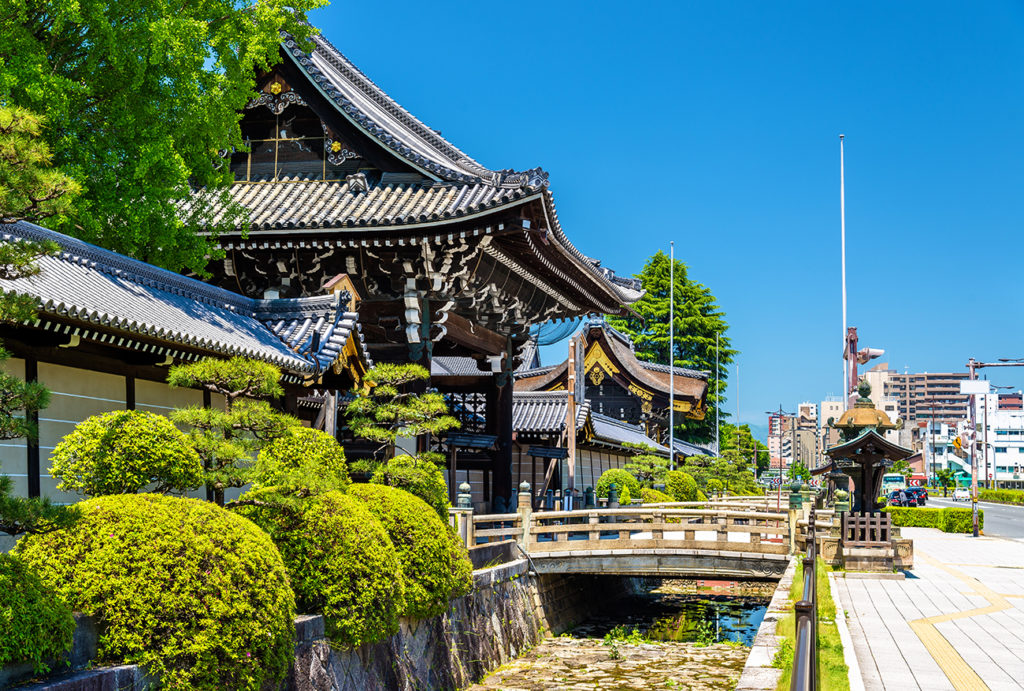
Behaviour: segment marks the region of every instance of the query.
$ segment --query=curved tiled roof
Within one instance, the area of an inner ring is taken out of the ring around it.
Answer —
[[[350,338],[359,338],[356,314],[340,310],[339,295],[273,300],[256,300],[182,276],[29,223],[0,224],[0,242],[54,242],[60,248],[56,254],[38,259],[39,275],[4,282],[3,289],[36,298],[40,316],[51,315],[94,327],[98,326],[223,355],[249,357],[269,362],[293,373],[310,374],[322,371],[331,365]]]
[[[626,444],[644,444],[655,449],[658,454],[668,456],[669,449],[648,437],[642,428],[614,418],[598,413],[590,413],[596,441],[617,446],[622,446]]]
[[[556,391],[552,392],[515,392],[513,398],[513,430],[520,433],[557,433],[563,429],[568,413],[568,396],[566,391]],[[576,419],[577,430],[584,428],[591,411],[589,400],[578,405]]]
[[[248,216],[246,227],[261,230],[305,228],[373,228],[445,221],[480,213],[525,199],[529,195],[521,189],[504,189],[482,184],[458,185],[428,182],[424,184],[382,184],[367,186],[351,180],[329,181],[285,178],[274,182],[237,183],[227,190],[230,200],[246,209]],[[225,209],[218,199],[210,200],[203,196],[197,196],[183,204],[183,209],[187,214],[195,203],[210,209],[213,223],[221,222]]]
[[[348,120],[382,145],[433,178],[470,184],[485,183],[496,187],[542,189],[548,185],[547,176],[540,168],[522,172],[507,170],[495,171],[482,166],[404,109],[366,76],[334,46],[321,35],[311,37],[313,52],[307,54],[296,41],[286,35],[283,40],[284,51],[309,78],[326,98],[335,104]]]

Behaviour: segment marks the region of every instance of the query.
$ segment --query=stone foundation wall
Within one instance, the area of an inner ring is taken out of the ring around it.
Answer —
[[[296,617],[296,662],[280,689],[291,691],[436,691],[468,687],[499,666],[514,659],[541,641],[546,634],[557,635],[592,615],[596,609],[618,598],[641,590],[644,579],[585,575],[530,575],[528,561],[518,560],[474,572],[474,591],[452,602],[447,613],[427,620],[402,619],[400,631],[385,641],[349,649],[333,646],[325,639],[323,618],[318,615]],[[56,676],[28,688],[34,691],[80,691],[141,689],[147,687],[135,665],[92,669]],[[95,656],[95,632],[89,621],[83,619],[76,634],[76,651],[72,669],[81,669]],[[11,683],[26,671],[9,668],[5,683]]]

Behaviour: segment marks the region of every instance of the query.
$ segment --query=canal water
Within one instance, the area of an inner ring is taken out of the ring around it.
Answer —
[[[558,637],[548,639],[516,660],[498,669],[471,690],[552,691],[559,689],[608,689],[614,691],[640,689],[687,689],[715,691],[733,689],[738,681],[752,642],[767,610],[768,598],[705,593],[694,594],[672,580],[660,584],[654,583],[647,591],[610,603],[595,603],[594,616]]]

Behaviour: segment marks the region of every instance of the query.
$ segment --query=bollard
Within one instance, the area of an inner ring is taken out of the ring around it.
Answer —
[[[617,484],[613,482],[609,486],[607,508],[619,508],[619,500],[618,502],[619,494]]]
[[[518,541],[523,551],[528,552],[533,508],[531,498],[531,488],[529,483],[524,481],[520,484],[518,498],[518,510],[521,527],[521,536]]]
[[[588,486],[585,490],[584,495],[585,509],[592,509],[596,508],[596,502],[595,491],[592,486]]]
[[[472,508],[471,486],[467,482],[463,482],[458,487],[459,492],[457,496],[456,506],[463,509]]]

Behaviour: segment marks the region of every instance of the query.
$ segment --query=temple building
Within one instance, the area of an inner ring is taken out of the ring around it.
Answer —
[[[350,389],[360,381],[369,364],[355,314],[347,310],[348,296],[344,293],[267,300],[249,298],[100,248],[29,223],[0,224],[0,241],[7,243],[55,243],[59,251],[38,260],[40,271],[36,276],[2,281],[5,291],[32,297],[38,306],[35,322],[0,325],[0,341],[12,356],[3,367],[18,378],[44,383],[51,392],[49,407],[30,415],[39,432],[37,442],[16,439],[0,441],[0,474],[12,477],[16,496],[46,496],[58,502],[74,502],[80,497],[56,490],[57,481],[49,476],[49,455],[60,440],[85,418],[113,410],[135,409],[164,414],[179,406],[224,404],[208,391],[170,388],[166,383],[169,366],[207,357],[242,356],[270,363],[282,369],[285,397],[277,403],[283,409],[311,421],[316,412],[298,404],[315,387]]]
[[[539,168],[523,171],[487,169],[396,103],[323,37],[317,36],[309,53],[290,38],[281,43],[282,62],[258,79],[258,94],[247,106],[240,125],[250,151],[226,152],[236,179],[223,206],[218,196],[199,189],[181,211],[232,225],[218,240],[226,255],[209,266],[215,284],[255,299],[310,298],[344,287],[351,294],[369,357],[376,362],[420,362],[434,373],[431,386],[449,395],[463,418],[464,463],[480,472],[481,492],[510,499],[513,482],[513,373],[528,355],[530,325],[594,314],[625,314],[643,292],[638,280],[621,278],[575,249],[560,225],[547,175]],[[357,456],[361,449],[341,425],[339,439]],[[326,395],[322,404],[334,411],[338,402]]]

